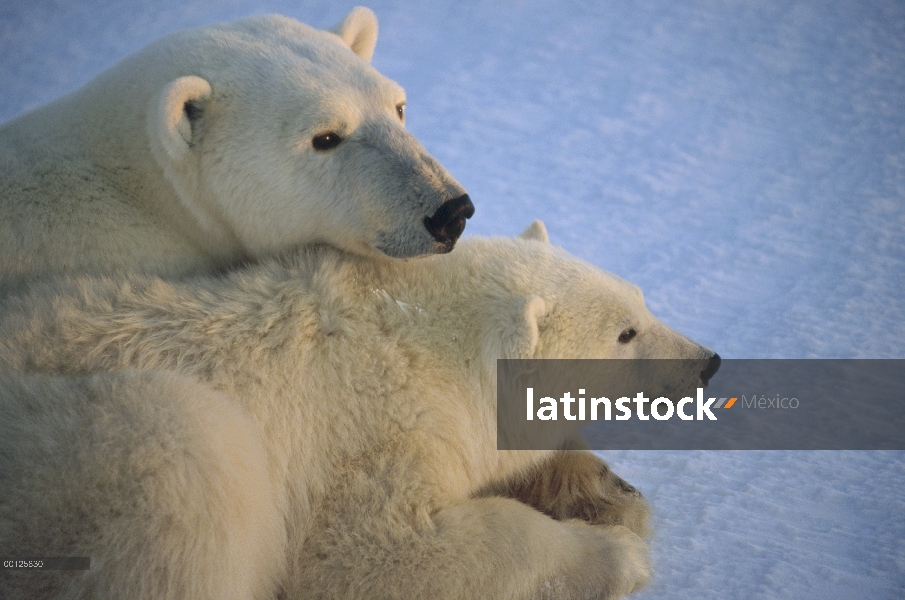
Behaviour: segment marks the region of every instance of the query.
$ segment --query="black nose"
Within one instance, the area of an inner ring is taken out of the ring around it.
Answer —
[[[429,233],[436,241],[447,244],[451,247],[461,235],[465,227],[465,220],[473,216],[475,209],[468,195],[465,194],[457,198],[444,202],[432,216],[424,218],[424,224]]]
[[[701,371],[700,376],[702,382],[705,386],[712,377],[716,374],[720,367],[721,363],[721,357],[716,353],[714,353],[705,369]]]

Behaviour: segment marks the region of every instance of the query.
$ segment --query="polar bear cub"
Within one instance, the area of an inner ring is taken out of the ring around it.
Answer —
[[[715,354],[666,327],[649,313],[635,287],[550,245],[539,222],[518,238],[467,239],[455,253],[412,261],[372,261],[322,245],[220,277],[199,277],[183,283],[150,278],[78,278],[72,282],[32,286],[22,297],[8,297],[0,317],[0,368],[19,372],[0,377],[0,555],[91,556],[90,572],[14,572],[0,583],[3,598],[26,598],[38,593],[64,597],[155,598],[513,598],[617,598],[638,588],[650,577],[645,543],[646,501],[591,453],[496,450],[496,362],[497,358],[658,357],[690,358],[703,373]]]
[[[359,254],[411,257],[450,251],[474,209],[464,190],[404,127],[405,91],[378,72],[369,63],[376,45],[377,21],[372,11],[358,6],[331,31],[321,31],[282,16],[260,16],[175,33],[131,55],[77,91],[0,127],[0,285],[10,286],[47,275],[76,272],[103,273],[120,270],[168,275],[208,271],[283,251],[303,243],[326,242]]]

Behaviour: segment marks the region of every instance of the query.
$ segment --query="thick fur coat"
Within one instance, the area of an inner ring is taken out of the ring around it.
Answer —
[[[404,127],[405,91],[369,65],[377,37],[377,22],[372,12],[359,6],[331,31],[318,30],[286,17],[260,16],[175,33],[129,56],[79,90],[0,126],[0,288],[61,273],[131,271],[164,275],[206,272],[280,252],[304,243],[325,242],[358,254],[409,257],[450,251],[474,209],[463,189]]]
[[[92,556],[89,572],[22,573],[0,580],[3,598],[24,598],[50,591],[59,597],[206,598],[617,598],[641,587],[650,575],[646,546],[647,506],[641,495],[588,452],[496,450],[495,365],[498,358],[677,357],[708,361],[713,353],[666,327],[649,313],[637,288],[550,245],[538,222],[517,239],[468,239],[454,253],[410,262],[366,260],[323,246],[226,275],[175,283],[144,277],[83,278],[31,287],[20,297],[6,298],[0,316],[0,368],[14,372],[0,379],[0,554]]]

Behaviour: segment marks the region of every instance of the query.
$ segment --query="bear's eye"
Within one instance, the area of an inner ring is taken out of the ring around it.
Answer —
[[[396,111],[398,118],[402,121],[406,120],[405,119],[405,103],[401,103],[396,106]]]
[[[618,341],[623,344],[627,343],[635,337],[637,333],[634,328],[629,328],[621,333],[619,336]]]
[[[315,136],[312,141],[313,146],[316,150],[323,151],[329,150],[335,148],[343,139],[337,134],[333,132],[328,132],[323,134]]]

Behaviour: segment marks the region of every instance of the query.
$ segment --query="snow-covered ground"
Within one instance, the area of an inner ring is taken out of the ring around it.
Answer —
[[[466,187],[478,208],[466,234],[515,234],[536,217],[545,220],[555,244],[641,285],[652,311],[675,328],[731,358],[905,358],[905,4],[899,0],[754,1],[702,0],[648,2],[505,0],[431,2],[375,0],[370,3],[382,24],[374,65],[408,89],[408,126]],[[644,491],[656,509],[655,580],[638,598],[895,599],[905,596],[905,452],[605,452],[615,469]],[[0,6],[0,122],[72,90],[132,50],[176,29],[263,12],[279,12],[318,26],[332,26],[352,5],[329,1],[8,0]]]

